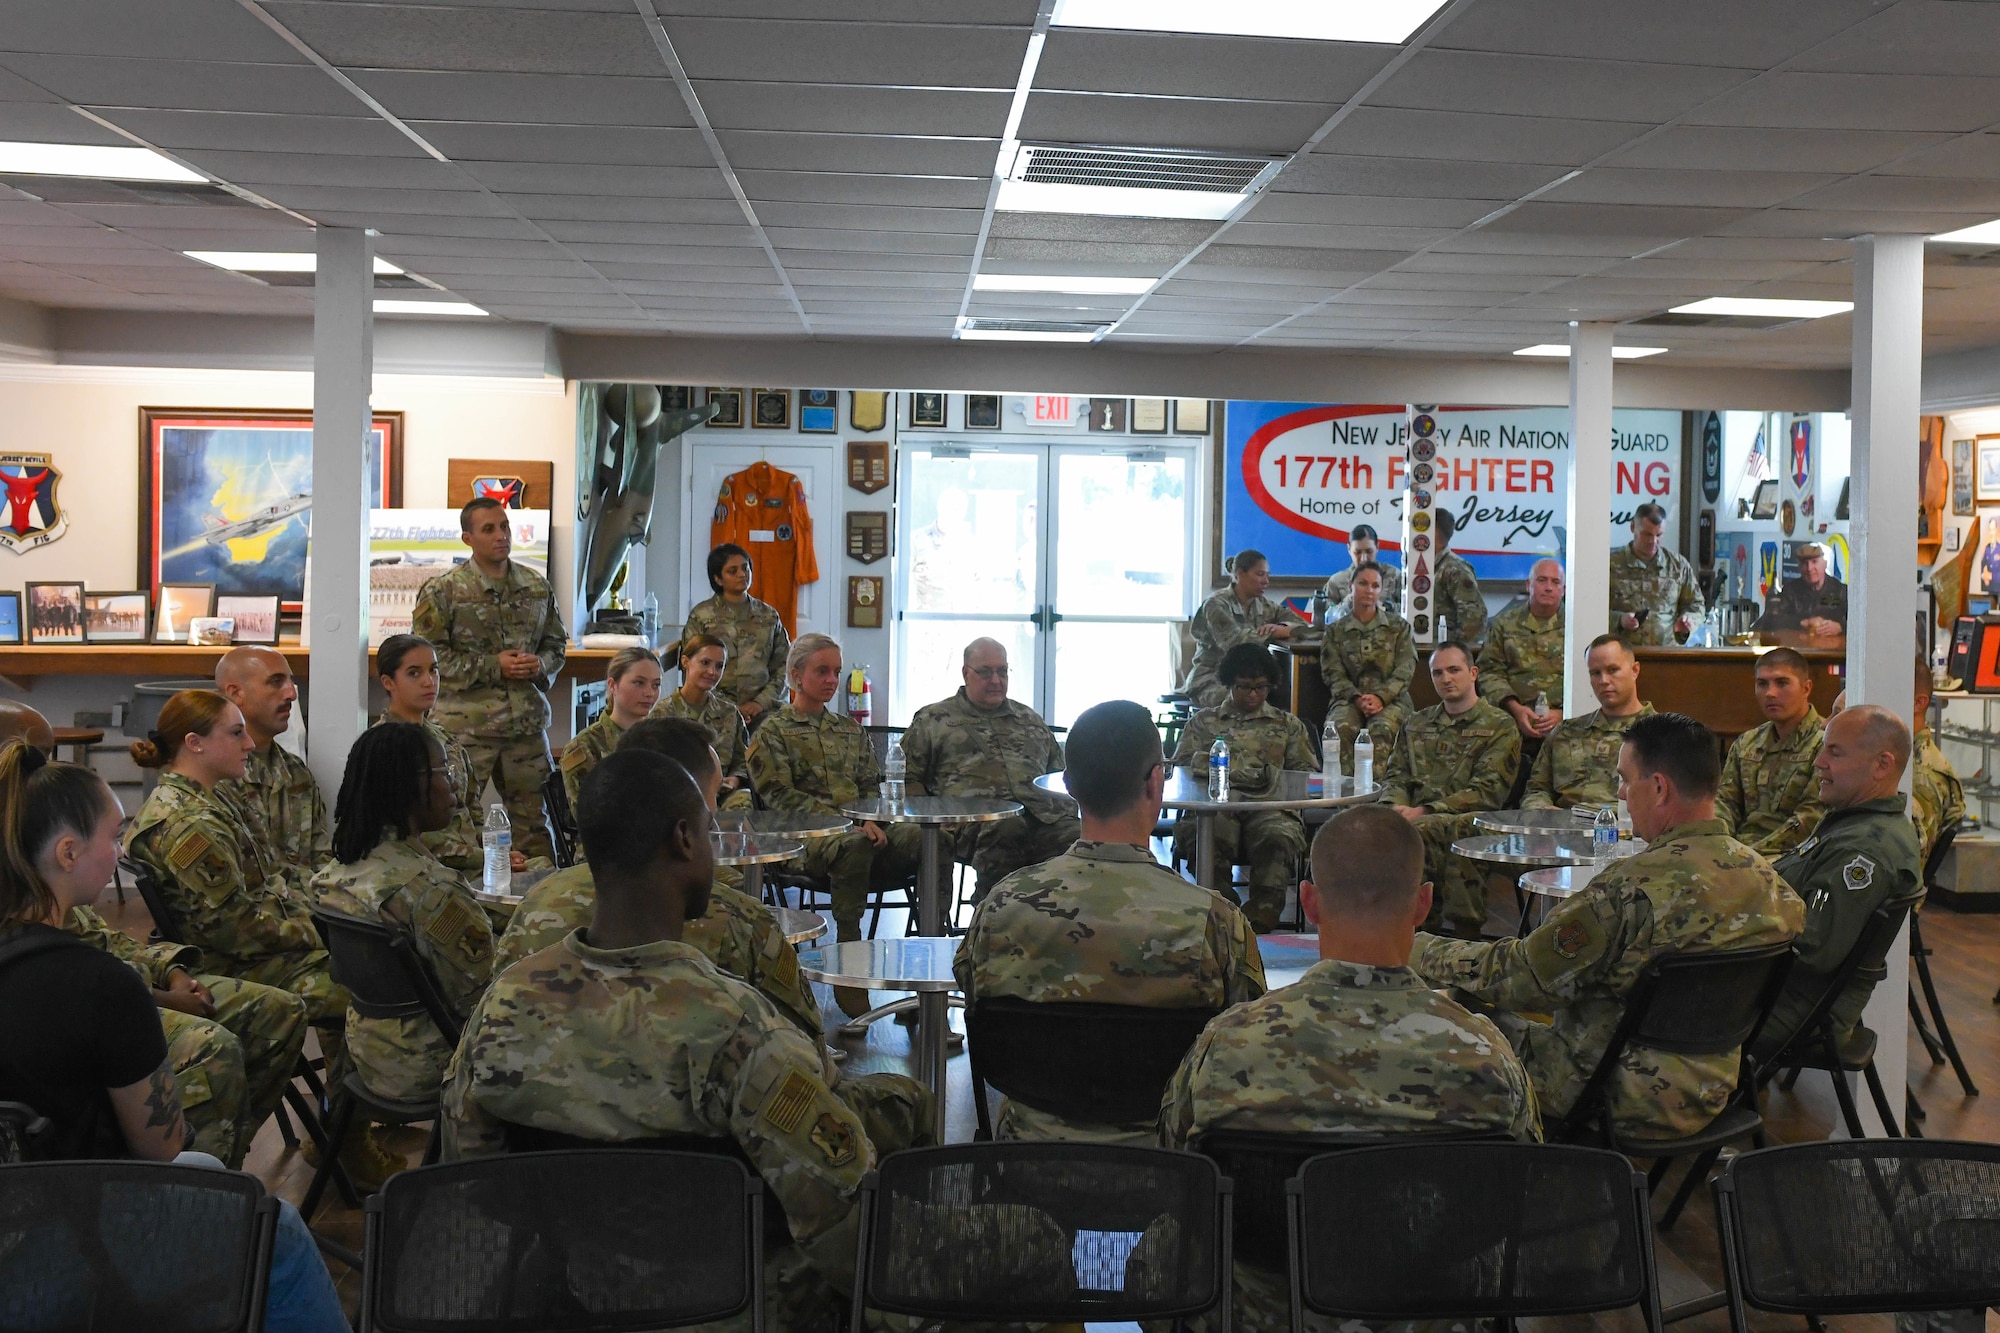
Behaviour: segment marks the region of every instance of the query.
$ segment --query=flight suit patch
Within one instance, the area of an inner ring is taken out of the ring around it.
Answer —
[[[814,1092],[812,1080],[794,1069],[766,1102],[761,1114],[763,1119],[781,1134],[789,1135],[797,1130],[813,1100]]]
[[[1871,884],[1875,870],[1874,863],[1864,856],[1857,855],[1842,868],[1842,876],[1845,887],[1851,891],[1857,891],[1865,889]]]
[[[837,1167],[843,1166],[854,1160],[857,1151],[853,1129],[830,1110],[822,1113],[815,1122],[809,1134],[810,1141],[820,1150],[830,1166]]]

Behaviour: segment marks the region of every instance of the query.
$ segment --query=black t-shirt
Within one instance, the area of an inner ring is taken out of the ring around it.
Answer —
[[[0,931],[0,947],[17,937],[56,936],[65,942],[0,965],[0,1100],[25,1102],[54,1124],[53,1140],[41,1154],[62,1158],[123,1157],[127,1152],[107,1091],[144,1080],[166,1061],[167,1049],[158,1010],[147,985],[128,964],[52,927],[34,924],[16,931]]]

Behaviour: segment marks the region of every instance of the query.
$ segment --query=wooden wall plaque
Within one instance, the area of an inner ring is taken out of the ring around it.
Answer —
[[[448,459],[447,508],[460,508],[481,493],[490,493],[513,509],[553,509],[553,463],[548,460]],[[519,481],[518,498],[513,494],[509,482]]]
[[[883,490],[890,484],[890,463],[889,444],[885,441],[852,441],[847,444],[847,484],[858,491],[870,494]]]
[[[889,555],[888,511],[849,511],[846,515],[847,555],[860,563],[873,563]]]
[[[883,587],[884,580],[878,576],[849,576],[846,624],[851,628],[880,628],[884,622]]]

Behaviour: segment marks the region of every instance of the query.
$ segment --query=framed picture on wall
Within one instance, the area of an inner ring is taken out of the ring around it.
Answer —
[[[754,428],[771,429],[789,429],[791,425],[791,395],[788,389],[754,389],[753,394],[753,411],[752,424]]]
[[[84,585],[80,582],[30,582],[25,587],[28,615],[27,625],[29,642],[37,644],[80,644],[86,642],[84,615]]]
[[[1974,441],[1970,439],[1952,440],[1952,512],[1955,517],[1971,517],[1975,512],[1975,494],[1973,469]]]
[[[212,615],[217,585],[206,583],[162,583],[158,589],[152,642],[165,644],[188,643],[192,620]]]
[[[20,645],[23,641],[22,604],[22,594],[14,591],[0,592],[0,645]]]
[[[739,428],[744,425],[743,406],[743,389],[711,387],[706,390],[704,403],[718,406],[717,414],[706,424],[712,428]]]
[[[1976,438],[1976,499],[1982,502],[2000,500],[2000,435],[1987,435]]]
[[[215,616],[234,620],[233,642],[241,644],[276,644],[279,632],[279,607],[277,599],[267,596],[217,596]]]
[[[289,610],[298,610],[303,599],[308,525],[312,503],[312,413],[289,410],[141,408],[139,585],[157,598],[166,583],[210,583],[226,594],[276,594]],[[377,412],[373,417],[366,484],[370,508],[401,508],[404,425],[401,412]]]
[[[83,605],[86,640],[92,643],[143,643],[147,640],[149,599],[144,591],[123,592],[85,592]]]
[[[940,392],[919,391],[909,394],[910,408],[910,427],[915,428],[943,428],[946,423],[946,396]]]

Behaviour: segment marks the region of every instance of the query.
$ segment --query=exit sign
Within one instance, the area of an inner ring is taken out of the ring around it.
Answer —
[[[1025,395],[1007,398],[1010,414],[1017,414],[1024,429],[1073,431],[1079,429],[1087,416],[1089,399],[1082,397],[1064,395]]]

